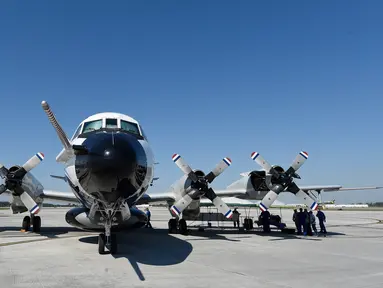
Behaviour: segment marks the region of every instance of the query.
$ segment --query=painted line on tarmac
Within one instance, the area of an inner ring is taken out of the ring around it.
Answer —
[[[66,236],[51,238],[36,239],[26,240],[16,241],[14,242],[0,243],[0,247],[10,246],[20,244],[24,244],[28,243],[45,241],[52,240],[56,240],[72,238],[88,236],[95,235],[93,234],[84,234],[82,235],[76,235]]]

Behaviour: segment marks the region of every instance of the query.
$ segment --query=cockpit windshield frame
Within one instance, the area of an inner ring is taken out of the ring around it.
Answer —
[[[104,118],[96,119],[84,122],[77,129],[75,133],[72,138],[72,140],[77,137],[81,134],[86,134],[94,131],[108,129],[106,130],[114,129],[128,133],[137,136],[146,140],[146,138],[139,124],[134,122],[123,119],[111,117],[106,117]]]

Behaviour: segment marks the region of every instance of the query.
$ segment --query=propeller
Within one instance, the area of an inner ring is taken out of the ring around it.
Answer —
[[[272,204],[277,198],[280,193],[286,190],[294,194],[298,197],[302,198],[305,204],[312,210],[317,210],[318,204],[307,193],[302,190],[293,182],[293,178],[297,178],[300,179],[300,176],[296,173],[299,168],[303,165],[308,158],[308,153],[302,150],[296,157],[289,168],[285,171],[281,171],[277,170],[268,163],[258,152],[253,152],[250,157],[259,165],[264,169],[266,173],[265,180],[267,186],[270,190],[264,197],[259,205],[259,206],[262,211],[266,211]]]
[[[5,179],[5,183],[0,186],[0,194],[4,193],[7,190],[11,190],[15,195],[19,196],[25,207],[27,207],[31,214],[37,214],[41,208],[39,206],[33,199],[22,187],[22,181],[25,175],[39,164],[44,158],[44,154],[39,152],[29,159],[22,167],[14,166],[9,170],[0,163],[0,177]]]
[[[221,160],[212,171],[205,176],[197,176],[194,172],[182,157],[178,154],[174,154],[172,158],[176,165],[190,178],[192,182],[191,187],[191,191],[176,202],[170,209],[175,216],[179,216],[186,207],[194,200],[200,198],[204,196],[210,200],[217,208],[219,212],[223,214],[226,218],[230,219],[232,216],[232,211],[222,199],[215,194],[214,190],[208,185],[217,177],[222,174],[225,169],[230,166],[232,162],[230,158],[226,157]]]

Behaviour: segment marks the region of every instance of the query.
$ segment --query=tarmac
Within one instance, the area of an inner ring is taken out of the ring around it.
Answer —
[[[232,223],[226,223],[227,229],[208,229],[203,232],[191,228],[190,235],[168,234],[167,224],[170,214],[165,208],[152,207],[153,229],[143,228],[118,234],[119,251],[117,255],[98,255],[97,233],[81,231],[68,225],[64,219],[67,208],[44,208],[40,214],[42,218],[42,228],[40,234],[19,231],[24,214],[12,215],[9,210],[0,210],[0,288],[21,287],[42,287],[46,288],[71,287],[168,287],[244,287],[292,287],[296,288],[351,287],[383,288],[383,211],[326,211],[328,236],[324,237],[287,235],[276,231],[267,236],[258,231],[238,231],[230,228]],[[292,210],[271,210],[275,214],[282,214],[282,220],[292,227]],[[244,216],[243,209],[238,209]],[[257,214],[253,207],[253,214]]]

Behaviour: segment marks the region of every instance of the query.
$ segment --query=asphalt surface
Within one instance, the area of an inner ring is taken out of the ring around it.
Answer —
[[[97,233],[85,232],[69,226],[64,219],[67,208],[46,208],[39,214],[42,218],[42,229],[39,235],[29,232],[20,232],[23,215],[13,215],[7,210],[0,210],[0,288],[21,287],[93,287],[267,287],[348,287],[383,287],[383,223],[383,211],[325,211],[327,218],[328,237],[316,237],[288,235],[277,232],[267,235],[257,231],[239,232],[231,228],[231,223],[225,223],[226,229],[213,229],[200,232],[192,228],[188,236],[167,233],[167,222],[170,214],[163,208],[151,208],[153,229],[141,229],[119,234],[119,255],[98,255]],[[275,210],[271,213],[282,214],[283,220],[291,227],[292,210]],[[252,209],[253,216],[257,214],[256,210]],[[246,211],[239,209],[243,216]]]

